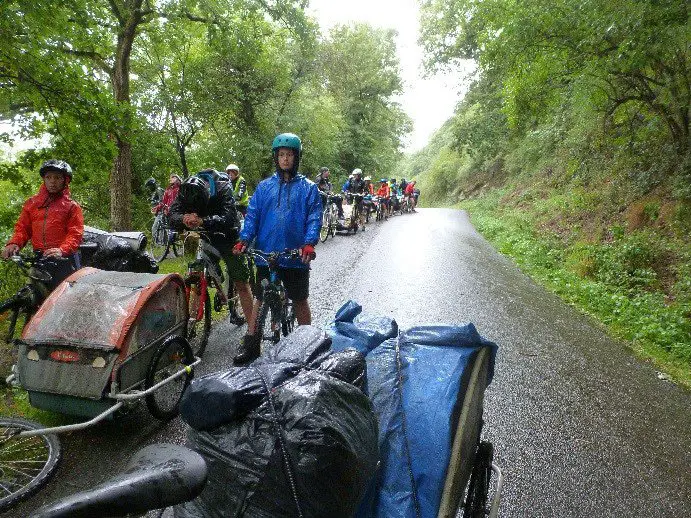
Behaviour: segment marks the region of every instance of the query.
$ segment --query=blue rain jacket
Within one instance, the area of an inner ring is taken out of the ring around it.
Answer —
[[[314,245],[318,242],[322,219],[322,204],[317,185],[299,173],[289,182],[284,182],[278,172],[260,183],[250,201],[240,237],[243,242],[249,243],[256,238],[256,248],[266,252],[272,252],[298,248],[308,244]],[[310,268],[297,259],[280,258],[279,266],[291,268]],[[263,259],[255,258],[257,265],[267,265]]]

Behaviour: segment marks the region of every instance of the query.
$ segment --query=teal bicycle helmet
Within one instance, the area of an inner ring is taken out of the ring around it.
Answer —
[[[272,152],[277,172],[281,170],[278,165],[277,154],[279,148],[286,148],[293,149],[295,153],[295,158],[292,169],[288,172],[293,176],[297,173],[301,156],[302,146],[300,138],[296,135],[292,133],[282,133],[275,137],[272,144]]]

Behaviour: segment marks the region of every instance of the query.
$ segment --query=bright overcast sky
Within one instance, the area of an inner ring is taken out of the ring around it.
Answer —
[[[418,34],[418,0],[351,0],[342,2],[335,0],[310,0],[309,13],[317,19],[322,30],[326,32],[335,25],[353,22],[364,22],[377,27],[392,28],[398,31],[397,47],[404,83],[404,91],[399,100],[403,108],[414,121],[413,133],[408,138],[409,147],[404,151],[414,151],[424,147],[432,133],[440,127],[453,113],[454,108],[460,97],[461,72],[445,75],[439,74],[431,78],[423,79],[421,66],[423,53],[417,42]]]

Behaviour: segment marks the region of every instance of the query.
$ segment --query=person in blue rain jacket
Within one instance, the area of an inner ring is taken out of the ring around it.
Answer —
[[[319,239],[322,217],[322,203],[317,185],[298,172],[302,149],[300,137],[291,133],[283,133],[275,137],[272,144],[272,152],[276,170],[273,175],[259,183],[250,201],[239,241],[234,250],[236,254],[243,253],[249,243],[256,239],[256,248],[266,252],[281,252],[287,249],[300,249],[300,259],[281,258],[279,262],[279,275],[285,287],[288,298],[292,300],[298,325],[311,324],[311,313],[308,300],[310,263],[315,256],[314,248]],[[234,360],[236,364],[244,364],[260,356],[261,330],[254,330],[258,308],[262,298],[261,280],[269,277],[269,268],[264,260],[257,258],[257,295],[252,316],[248,320],[248,330]]]

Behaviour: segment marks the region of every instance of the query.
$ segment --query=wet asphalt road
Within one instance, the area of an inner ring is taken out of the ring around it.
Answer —
[[[500,513],[501,517],[683,517],[691,514],[691,394],[657,378],[654,370],[633,358],[623,345],[608,338],[596,324],[535,285],[509,261],[495,252],[471,227],[463,211],[429,209],[370,225],[365,233],[337,237],[318,247],[311,279],[311,303],[315,325],[329,320],[344,301],[353,298],[362,304],[366,313],[394,316],[401,327],[437,322],[450,323],[473,322],[483,336],[499,344],[495,378],[485,395],[485,435],[495,446],[495,460],[504,470],[505,483]],[[52,482],[34,497],[5,516],[30,516],[33,509],[62,495],[96,484],[119,469],[135,449],[153,442],[185,442],[184,426],[179,419],[162,425],[141,408],[115,421],[63,437],[64,460]],[[228,365],[242,331],[221,322],[213,330],[202,373],[219,370]]]

